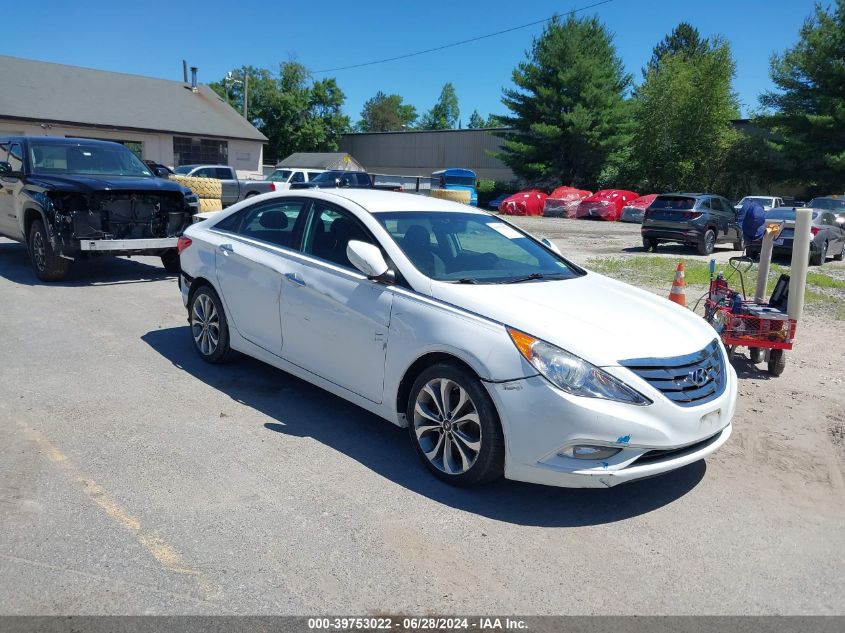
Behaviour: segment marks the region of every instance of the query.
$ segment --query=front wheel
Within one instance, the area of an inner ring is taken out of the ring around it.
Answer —
[[[168,273],[175,274],[180,274],[180,260],[178,252],[174,249],[167,252],[161,256],[162,265]]]
[[[65,278],[69,270],[69,261],[56,255],[51,244],[44,225],[41,219],[35,219],[30,227],[27,243],[31,264],[38,279],[45,281],[57,281]]]
[[[746,246],[745,241],[743,237],[742,238],[741,236],[739,240],[734,242],[733,245],[733,249],[736,250],[740,251],[744,251]]]
[[[656,239],[643,236],[642,240],[643,246],[644,251],[649,252],[649,251],[656,252],[657,250],[658,243]]]
[[[700,239],[697,246],[699,255],[708,255],[712,254],[715,246],[716,236],[714,229],[707,229]]]
[[[215,290],[208,285],[204,285],[194,292],[189,303],[190,324],[192,337],[197,351],[203,360],[210,363],[222,363],[232,359],[233,353],[229,345],[229,332],[225,313],[220,299]]]
[[[478,378],[462,368],[446,363],[439,363],[423,371],[413,384],[406,413],[411,440],[419,456],[427,467],[436,477],[453,485],[468,486],[492,481],[501,477],[504,471],[504,438],[497,413],[488,393]]]

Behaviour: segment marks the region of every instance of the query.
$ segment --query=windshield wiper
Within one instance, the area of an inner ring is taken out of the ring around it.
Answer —
[[[537,272],[536,273],[532,273],[526,276],[512,279],[502,282],[505,284],[510,284],[530,281],[548,279],[560,279],[565,278],[565,275],[554,273],[550,273],[546,274]]]
[[[459,284],[477,284],[479,283],[476,279],[472,278],[462,278],[452,282],[452,283]]]

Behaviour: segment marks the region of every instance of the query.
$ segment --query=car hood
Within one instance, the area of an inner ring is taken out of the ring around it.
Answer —
[[[554,344],[596,365],[613,366],[626,359],[671,357],[698,352],[716,337],[715,331],[702,318],[666,299],[595,273],[589,273],[579,278],[553,281],[527,282],[515,284],[454,284],[436,281],[432,283],[432,294],[436,298],[503,323]]]
[[[97,191],[139,191],[176,192],[185,193],[186,189],[176,181],[159,178],[143,178],[124,176],[101,176],[75,175],[69,176],[47,175],[34,175],[28,180],[33,184],[56,190],[71,192],[90,193]]]

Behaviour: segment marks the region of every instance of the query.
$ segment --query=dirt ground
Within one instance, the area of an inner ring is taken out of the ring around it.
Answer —
[[[808,306],[797,331],[795,348],[787,354],[787,368],[780,378],[771,377],[763,365],[750,364],[747,348],[737,349],[733,364],[741,380],[734,435],[728,444],[714,456],[716,460],[742,460],[747,472],[760,480],[759,493],[784,503],[805,504],[811,507],[821,504],[843,511],[845,498],[845,324],[830,317],[839,305],[832,303],[822,306]],[[605,257],[632,258],[645,254],[640,245],[640,225],[538,217],[508,217],[536,236],[551,238],[568,258],[589,268],[589,260]],[[658,247],[658,256],[679,260],[708,262],[711,257],[697,255],[694,248],[668,244]],[[821,271],[836,279],[845,279],[845,263],[828,259]],[[718,246],[713,256],[720,266],[739,253],[726,244]],[[667,278],[663,287],[646,283],[645,288],[661,295],[667,295],[673,279]],[[687,287],[687,298],[690,303],[706,291],[706,287]]]

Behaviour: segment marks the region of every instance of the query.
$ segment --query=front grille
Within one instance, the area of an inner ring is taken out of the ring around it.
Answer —
[[[721,431],[712,436],[696,443],[679,448],[664,450],[654,450],[648,451],[634,461],[631,465],[635,466],[660,461],[666,461],[684,456],[700,450],[713,443],[720,437],[722,432]]]
[[[724,360],[718,343],[715,338],[709,345],[699,352],[683,356],[667,358],[648,358],[620,361],[620,365],[624,366],[658,390],[667,398],[679,406],[688,407],[703,404],[719,396],[725,388],[726,370]]]

